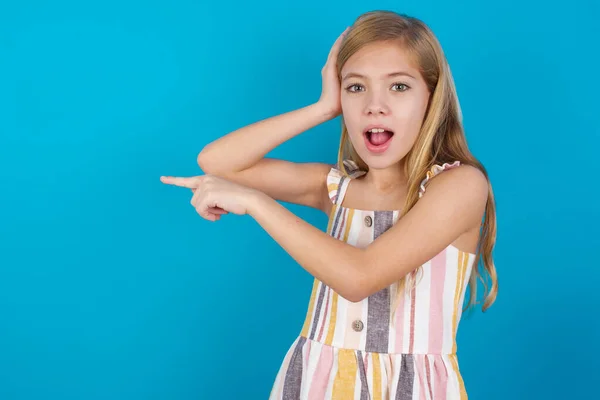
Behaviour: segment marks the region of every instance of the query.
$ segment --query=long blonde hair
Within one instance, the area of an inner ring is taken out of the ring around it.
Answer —
[[[486,169],[469,151],[464,132],[460,107],[452,75],[442,48],[432,31],[419,19],[388,11],[372,11],[359,16],[343,40],[337,57],[338,76],[341,80],[341,69],[349,58],[365,45],[375,42],[386,41],[397,43],[403,47],[417,64],[431,94],[428,106],[420,132],[413,147],[407,155],[405,161],[405,171],[408,178],[408,193],[402,212],[406,213],[414,206],[419,197],[419,189],[421,181],[435,164],[451,163],[458,160],[463,165],[471,165],[482,171],[488,181],[488,197],[475,260],[475,266],[469,279],[470,297],[468,308],[476,304],[477,286],[477,278],[481,280],[486,294],[482,309],[484,311],[489,308],[496,299],[498,288],[497,277],[492,255],[496,239],[496,213],[494,196]],[[343,161],[349,159],[353,161],[364,171],[368,171],[368,167],[355,151],[349,138],[347,129],[342,120],[342,131],[338,157],[338,168],[345,174],[349,174]],[[485,273],[491,282],[491,288],[484,278]],[[399,281],[399,288],[403,286],[405,279]]]

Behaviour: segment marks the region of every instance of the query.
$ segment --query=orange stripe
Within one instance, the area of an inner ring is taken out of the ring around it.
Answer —
[[[372,353],[373,371],[372,383],[373,385],[373,400],[383,400],[382,395],[381,369],[379,354],[377,353]]]
[[[338,370],[334,379],[331,400],[345,400],[354,398],[356,380],[357,376],[357,360],[353,349],[340,349],[338,355]]]
[[[316,296],[317,288],[320,282],[314,278],[312,291],[308,307],[307,315],[301,332],[301,336],[308,337],[308,330],[313,318],[313,309]]]

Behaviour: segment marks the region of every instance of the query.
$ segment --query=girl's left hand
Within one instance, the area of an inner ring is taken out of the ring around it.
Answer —
[[[160,178],[163,183],[191,189],[193,193],[191,203],[201,217],[210,221],[216,221],[220,219],[221,215],[231,213],[239,215],[247,214],[249,201],[257,194],[256,190],[213,176],[207,175],[202,176],[184,177],[162,176]]]

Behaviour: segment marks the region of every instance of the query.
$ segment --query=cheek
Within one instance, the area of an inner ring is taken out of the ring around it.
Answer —
[[[351,134],[356,131],[361,129],[361,116],[362,114],[361,109],[361,105],[356,101],[344,100],[342,97],[341,106],[344,123]]]
[[[342,95],[341,100],[341,104],[340,102],[342,113],[345,115],[356,115],[356,112],[359,107],[358,102],[354,99],[350,99],[347,97]]]
[[[412,99],[405,99],[408,101],[402,101],[395,105],[395,118],[402,127],[410,131],[421,126],[427,105],[427,98],[414,98]]]

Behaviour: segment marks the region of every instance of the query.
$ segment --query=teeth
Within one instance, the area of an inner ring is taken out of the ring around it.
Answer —
[[[369,132],[374,133],[383,133],[385,130],[381,128],[375,128],[370,130],[369,131]]]

